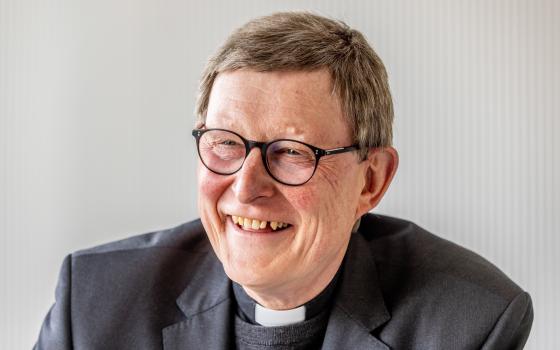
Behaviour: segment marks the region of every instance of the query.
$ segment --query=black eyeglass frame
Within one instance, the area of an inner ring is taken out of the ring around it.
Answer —
[[[195,138],[197,146],[197,152],[201,161],[208,170],[220,175],[231,175],[239,171],[242,167],[248,155],[253,148],[259,148],[261,151],[261,157],[265,168],[268,174],[275,180],[282,184],[290,186],[301,186],[311,180],[317,168],[320,158],[326,156],[359,150],[359,146],[355,144],[350,146],[341,147],[330,149],[323,149],[306,143],[301,141],[290,139],[278,139],[267,142],[261,142],[247,139],[235,132],[230,130],[218,128],[211,128],[207,129],[193,129],[192,134]],[[284,182],[275,177],[270,171],[268,161],[266,156],[268,147],[272,144],[280,141],[288,141],[302,144],[310,148],[315,156],[315,162],[313,171],[307,180],[302,183],[296,184],[292,184]],[[229,132],[239,137],[243,141],[245,148],[245,156],[239,168],[232,172],[224,173],[210,169],[201,156],[200,151],[199,143],[201,136],[205,133],[213,130]]]

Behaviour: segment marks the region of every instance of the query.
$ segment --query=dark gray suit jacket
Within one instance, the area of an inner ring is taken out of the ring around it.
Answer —
[[[532,325],[533,313],[530,297],[499,270],[478,255],[429,233],[412,223],[378,215],[366,214],[358,231],[352,235],[344,267],[325,335],[323,349],[521,349],[525,343]],[[143,235],[72,254],[63,263],[56,292],[56,302],[45,319],[36,349],[225,349],[230,347],[234,301],[228,279],[210,246],[201,223],[197,220],[172,229]]]

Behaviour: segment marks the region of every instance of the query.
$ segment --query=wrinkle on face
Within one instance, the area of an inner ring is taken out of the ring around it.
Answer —
[[[314,177],[316,176],[323,181],[327,183],[332,191],[336,191],[339,175],[340,177],[341,170],[340,166],[336,162],[336,161],[324,159],[328,157],[324,157],[320,159],[320,160],[317,168],[315,172]]]

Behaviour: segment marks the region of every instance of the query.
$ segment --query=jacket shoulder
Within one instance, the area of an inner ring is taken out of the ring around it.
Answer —
[[[172,228],[139,235],[73,253],[64,261],[57,288],[55,304],[48,315],[38,343],[40,348],[51,343],[70,344],[76,348],[159,348],[161,344],[161,329],[184,319],[184,315],[174,302],[202,268],[218,264],[200,221],[196,220]],[[122,335],[141,335],[140,338]]]
[[[164,248],[184,250],[195,252],[207,252],[210,247],[200,219],[198,219],[181,224],[175,227],[146,233],[133,236],[120,240],[77,251],[72,254],[74,258],[83,256],[94,255],[117,252],[140,250],[155,248]]]
[[[522,348],[528,336],[533,317],[532,305],[530,296],[493,264],[476,253],[435,235],[408,221],[380,215],[367,214],[362,220],[359,231],[371,251],[376,265],[379,283],[386,306],[391,315],[391,319],[380,332],[380,337],[395,348],[435,348],[439,349],[456,348]]]
[[[439,285],[447,284],[451,285],[455,283],[483,291],[505,302],[509,302],[523,290],[492,263],[472,251],[431,233],[409,221],[381,215],[369,214],[362,219],[359,231],[369,244],[377,264],[383,267],[380,272],[391,280],[398,275],[398,284],[415,283],[422,283],[426,286],[432,286],[425,283],[432,281]]]

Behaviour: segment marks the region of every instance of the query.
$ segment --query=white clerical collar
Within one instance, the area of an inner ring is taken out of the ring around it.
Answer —
[[[274,310],[266,308],[257,303],[255,305],[255,320],[257,323],[267,327],[283,326],[298,323],[304,321],[306,317],[306,309],[304,305],[293,309],[285,310]]]

